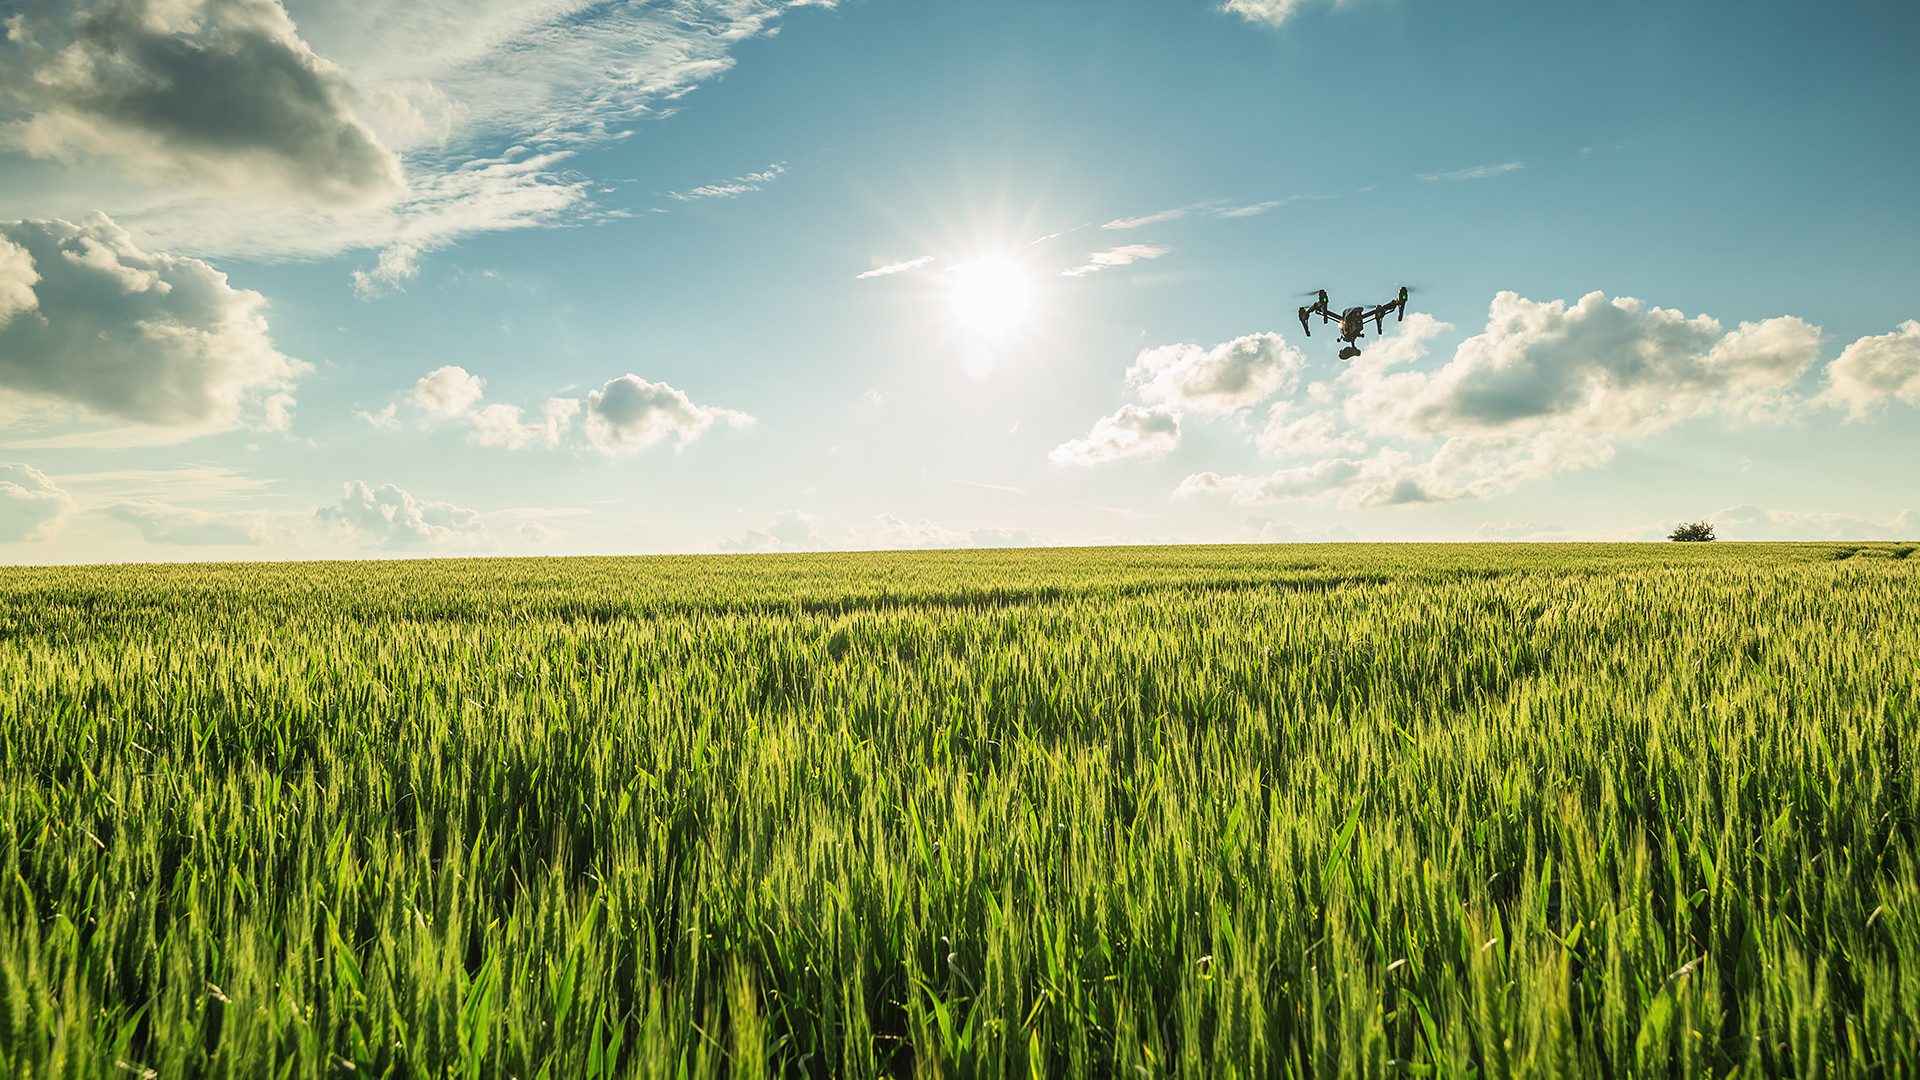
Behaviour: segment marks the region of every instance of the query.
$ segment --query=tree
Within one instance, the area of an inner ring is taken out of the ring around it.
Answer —
[[[1713,524],[1705,521],[1691,523],[1684,523],[1675,528],[1669,536],[1670,541],[1683,542],[1703,542],[1716,540]]]

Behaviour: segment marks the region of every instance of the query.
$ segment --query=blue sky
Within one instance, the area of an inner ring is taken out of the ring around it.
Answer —
[[[0,71],[0,559],[15,563],[496,553],[604,553],[1251,540],[1658,539],[1677,521],[1708,517],[1732,540],[1919,537],[1920,303],[1916,301],[1916,9],[1891,0],[1830,5],[1447,3],[1435,0],[1035,3],[497,0],[87,0],[13,6]],[[1301,292],[1326,287],[1337,307],[1386,301],[1412,286],[1408,316],[1343,362],[1332,329],[1300,333]]]

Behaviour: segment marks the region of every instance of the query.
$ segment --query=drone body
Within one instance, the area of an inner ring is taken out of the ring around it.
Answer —
[[[1311,336],[1309,318],[1317,315],[1327,322],[1338,326],[1343,347],[1338,354],[1343,361],[1361,355],[1361,350],[1354,344],[1364,333],[1365,322],[1371,318],[1376,324],[1376,334],[1384,334],[1384,316],[1389,312],[1397,312],[1397,321],[1404,319],[1405,308],[1409,298],[1409,289],[1403,286],[1395,299],[1369,309],[1362,306],[1349,307],[1336,316],[1330,307],[1327,291],[1318,289],[1318,299],[1313,305],[1299,308],[1298,315],[1307,336]]]

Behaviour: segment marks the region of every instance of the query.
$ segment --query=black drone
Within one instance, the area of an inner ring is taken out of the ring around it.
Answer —
[[[1362,306],[1350,307],[1337,316],[1331,311],[1326,290],[1318,290],[1318,300],[1312,305],[1299,308],[1298,315],[1307,336],[1311,336],[1309,319],[1317,314],[1326,322],[1337,324],[1341,340],[1347,344],[1338,353],[1340,359],[1345,360],[1361,355],[1361,350],[1353,344],[1363,335],[1365,322],[1370,319],[1376,321],[1376,334],[1384,334],[1384,316],[1390,312],[1397,312],[1397,321],[1404,319],[1405,308],[1409,298],[1409,289],[1403,286],[1399,290],[1397,298],[1368,310]]]

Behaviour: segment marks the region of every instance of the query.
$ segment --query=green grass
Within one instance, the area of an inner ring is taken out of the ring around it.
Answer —
[[[1345,546],[0,570],[0,1069],[19,1077],[670,1076],[1915,1076],[1920,1066],[1920,899],[1913,755],[1920,730],[1920,564],[1903,546],[1859,545]]]

